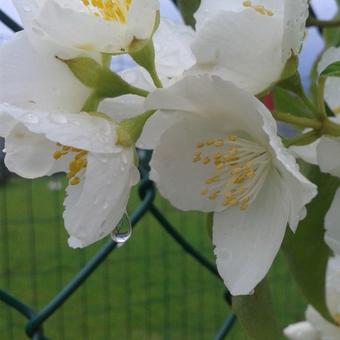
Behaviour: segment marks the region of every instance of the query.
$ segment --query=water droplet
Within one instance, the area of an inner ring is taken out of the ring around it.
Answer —
[[[122,173],[123,172],[124,172],[126,168],[124,165],[121,165],[120,169]]]
[[[106,202],[104,203],[102,208],[104,209],[102,210],[106,210],[107,209],[109,205],[108,202]]]
[[[7,151],[5,147],[2,151],[4,153],[8,152]]]
[[[132,227],[131,222],[126,212],[114,230],[112,231],[111,236],[112,240],[117,243],[117,246],[120,247],[122,246],[128,241],[132,234]]]

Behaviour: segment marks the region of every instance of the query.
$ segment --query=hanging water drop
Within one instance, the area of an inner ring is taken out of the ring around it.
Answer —
[[[114,230],[112,231],[111,236],[112,240],[117,243],[117,246],[120,247],[122,246],[128,241],[132,234],[132,227],[131,222],[126,212]]]

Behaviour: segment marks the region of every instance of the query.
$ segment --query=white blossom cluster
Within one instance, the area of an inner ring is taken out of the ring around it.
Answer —
[[[74,248],[85,247],[109,235],[125,214],[131,187],[140,181],[134,147],[153,150],[151,165],[151,178],[157,185],[159,192],[177,208],[184,211],[195,210],[213,214],[212,236],[219,273],[233,296],[250,294],[267,273],[281,245],[288,225],[293,232],[306,214],[306,206],[317,194],[317,187],[300,173],[295,156],[319,165],[322,171],[340,177],[340,138],[334,133],[322,134],[307,146],[294,146],[288,151],[278,135],[275,116],[259,99],[295,68],[304,37],[308,8],[308,0],[203,0],[195,15],[196,29],[162,18],[157,0],[13,0],[25,29],[0,47],[0,135],[5,138],[6,164],[9,170],[25,178],[35,178],[65,171],[68,182],[65,201],[64,224],[70,236],[69,245]],[[335,252],[340,252],[340,229],[337,224],[338,192],[326,220],[327,234],[326,239]],[[325,83],[324,91],[325,99],[334,113],[339,111],[339,78],[329,77]],[[116,75],[108,66],[121,54],[130,54],[136,65]],[[340,58],[340,51],[334,48],[325,53],[319,65],[319,74]],[[339,118],[333,117],[327,131],[335,131]]]

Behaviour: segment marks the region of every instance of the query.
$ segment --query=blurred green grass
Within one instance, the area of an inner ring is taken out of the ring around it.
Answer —
[[[128,243],[113,252],[106,261],[90,278],[45,324],[45,332],[49,339],[207,339],[213,339],[229,312],[227,305],[223,300],[223,284],[182,251],[162,229],[152,216],[147,215],[138,225]],[[84,250],[72,250],[67,247],[67,236],[61,221],[64,190],[52,190],[48,187],[64,186],[61,178],[27,181],[13,176],[5,186],[0,187],[0,287],[7,290],[29,305],[39,309],[53,297],[99,248],[105,240]],[[270,275],[276,309],[281,325],[303,319],[305,303],[288,273],[284,260],[280,254],[276,260]],[[204,217],[198,213],[179,213],[158,196],[156,203],[163,213],[190,242],[213,261],[212,249],[204,223]],[[25,339],[24,331],[25,319],[0,302],[0,339]],[[237,323],[227,339],[241,340],[246,338]],[[140,203],[135,191],[128,210],[132,210]]]

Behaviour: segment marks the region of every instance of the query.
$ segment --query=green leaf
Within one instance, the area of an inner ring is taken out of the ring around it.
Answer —
[[[340,184],[340,180],[329,175],[321,173],[318,167],[303,163],[302,170],[309,179],[318,186],[319,194],[307,207],[308,215],[299,225],[296,234],[288,230],[283,244],[283,249],[289,266],[292,273],[308,302],[324,316],[328,321],[332,320],[325,302],[325,277],[328,260],[330,252],[324,241],[324,217],[329,209],[337,188]]]
[[[322,72],[320,76],[329,77],[340,77],[340,61],[338,61],[331,64]]]
[[[194,13],[196,12],[200,5],[201,0],[178,0],[178,5],[183,17],[186,24],[191,26],[194,27],[195,25]]]
[[[81,57],[67,60],[57,58],[66,64],[77,79],[86,86],[94,90],[97,98],[111,98],[127,94],[134,94],[142,96],[147,96],[148,92],[130,85],[130,84],[125,81],[117,74],[111,71],[106,67],[100,64],[96,61],[87,57]]]
[[[282,334],[276,320],[272,304],[270,289],[265,279],[257,286],[253,295],[241,296],[236,296],[232,298],[232,306],[233,310],[237,316],[238,320],[246,332],[250,339],[261,340],[278,340],[283,338]]]
[[[276,86],[273,90],[274,107],[276,111],[289,113],[296,116],[312,118],[314,116],[312,112],[305,104],[301,98],[296,94],[284,88],[285,87]]]

